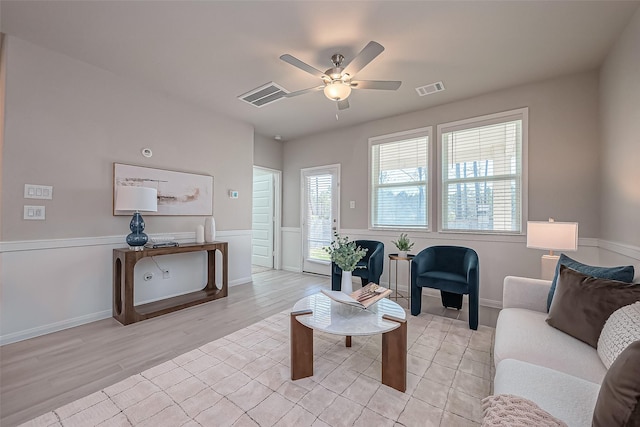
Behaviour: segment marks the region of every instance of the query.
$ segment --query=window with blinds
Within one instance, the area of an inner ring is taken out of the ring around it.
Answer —
[[[430,133],[430,128],[427,128],[369,139],[371,165],[370,210],[370,228],[395,228],[428,229],[428,202],[429,196],[428,191],[429,175],[428,162],[429,158],[428,152]]]
[[[332,233],[332,195],[333,175],[329,173],[325,173],[310,176],[306,176],[306,220],[307,252],[306,257],[313,260],[330,261],[330,255],[322,249],[329,246],[333,238]]]
[[[441,125],[438,129],[442,144],[441,159],[442,170],[441,181],[441,231],[461,231],[505,233],[521,233],[523,220],[523,140],[526,140],[527,124],[527,109],[514,111]]]

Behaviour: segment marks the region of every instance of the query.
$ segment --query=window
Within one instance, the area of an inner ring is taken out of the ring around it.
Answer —
[[[424,128],[411,131],[369,139],[370,155],[370,202],[370,228],[395,228],[428,229],[428,215],[429,199],[428,188],[429,182],[428,153],[431,128]]]
[[[523,191],[525,174],[523,172],[523,148],[526,148],[527,122],[528,108],[440,125],[438,129],[441,140],[441,231],[462,231],[500,233],[521,233],[523,220]]]

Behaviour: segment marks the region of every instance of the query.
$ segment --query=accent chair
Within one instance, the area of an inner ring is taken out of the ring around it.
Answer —
[[[421,312],[422,294],[422,287],[440,289],[443,306],[461,309],[464,294],[469,294],[469,325],[471,329],[477,330],[478,324],[479,294],[479,262],[477,253],[472,249],[464,247],[452,246],[435,246],[424,249],[412,259],[411,275],[411,314],[415,316]]]

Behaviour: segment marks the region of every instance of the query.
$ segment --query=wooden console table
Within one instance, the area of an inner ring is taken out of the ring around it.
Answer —
[[[214,242],[202,244],[183,244],[177,247],[147,248],[141,251],[135,251],[124,248],[113,250],[113,317],[121,323],[126,325],[224,297],[228,296],[228,242]],[[136,263],[143,258],[164,255],[199,251],[207,251],[208,257],[208,277],[206,286],[201,290],[137,306],[134,305],[134,268]],[[222,255],[222,285],[220,289],[215,285],[216,272],[215,257],[216,251],[220,251]]]

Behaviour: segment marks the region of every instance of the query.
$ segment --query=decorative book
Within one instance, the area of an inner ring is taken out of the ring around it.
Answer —
[[[325,290],[321,290],[321,292],[333,300],[337,302],[353,306],[358,308],[365,309],[376,303],[381,299],[386,297],[393,292],[389,289],[385,288],[373,283],[369,283],[369,284],[355,291],[348,295],[339,291]]]

